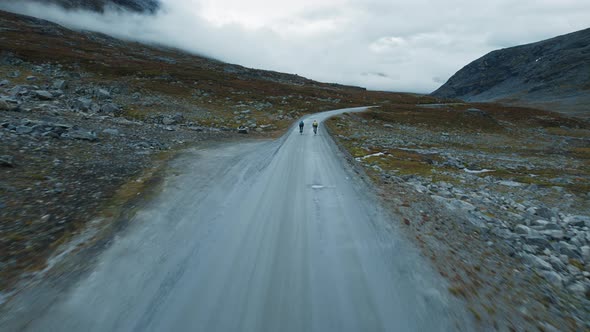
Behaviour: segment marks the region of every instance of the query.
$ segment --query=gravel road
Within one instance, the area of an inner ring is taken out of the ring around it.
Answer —
[[[346,111],[359,111],[363,109],[348,109],[321,113],[307,117],[304,134],[300,135],[296,126],[280,139],[272,141],[253,140],[193,150],[176,160],[160,194],[144,209],[138,212],[130,224],[99,257],[95,267],[42,312],[28,315],[26,307],[21,307],[0,322],[0,330],[56,331],[427,331],[473,330],[467,310],[447,292],[448,285],[402,234],[396,217],[383,210],[373,192],[351,169],[321,124],[329,116]],[[318,135],[313,134],[310,123],[315,119],[321,122]]]

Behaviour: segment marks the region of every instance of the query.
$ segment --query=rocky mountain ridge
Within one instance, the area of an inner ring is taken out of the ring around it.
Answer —
[[[590,117],[590,47],[590,28],[538,42],[494,51],[470,63],[455,74],[442,86],[432,93],[433,97],[456,98],[472,102],[498,102],[515,105],[530,106],[586,118]]]
[[[66,9],[84,9],[99,12],[103,12],[108,7],[137,12],[154,13],[160,8],[160,0],[20,0],[22,1],[35,2],[45,4],[55,4],[63,7]]]

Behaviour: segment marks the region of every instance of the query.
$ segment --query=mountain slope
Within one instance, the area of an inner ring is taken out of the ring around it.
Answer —
[[[124,9],[139,12],[146,12],[153,13],[159,9],[160,4],[159,0],[25,0],[25,1],[42,3],[47,4],[56,4],[68,9],[86,9],[99,12],[103,12],[106,7],[112,6],[116,8]]]
[[[511,104],[531,106],[584,117],[590,117],[590,29],[583,30],[535,43],[494,51],[466,66],[450,78],[449,81],[431,94],[436,97],[457,98],[469,101],[493,101]]]

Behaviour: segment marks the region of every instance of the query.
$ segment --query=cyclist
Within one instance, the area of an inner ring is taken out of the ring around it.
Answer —
[[[317,134],[318,127],[319,125],[317,121],[315,119],[312,125],[314,133],[315,134]]]
[[[301,120],[299,124],[300,134],[304,133],[303,132],[304,122]]]

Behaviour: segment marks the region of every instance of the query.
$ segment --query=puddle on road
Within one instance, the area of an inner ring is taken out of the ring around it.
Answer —
[[[311,184],[313,185],[309,185],[311,189],[317,190],[328,189],[334,189],[337,187],[335,186],[327,186],[319,184]]]

